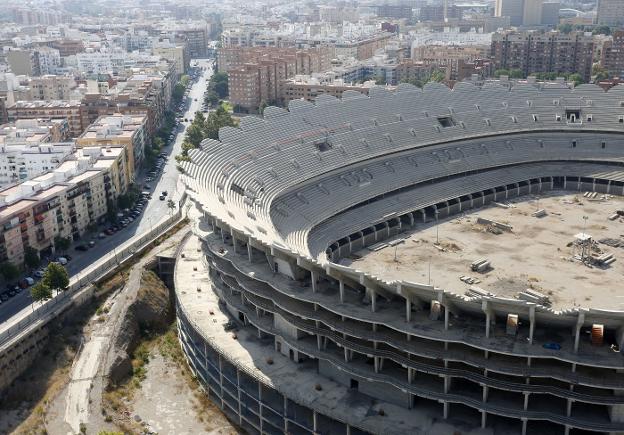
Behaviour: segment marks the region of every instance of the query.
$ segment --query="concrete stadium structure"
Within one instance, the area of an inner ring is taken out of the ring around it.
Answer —
[[[398,279],[392,280],[339,262],[368,246],[498,202],[551,192],[599,192],[613,198],[624,196],[624,85],[606,92],[591,84],[570,89],[556,84],[502,86],[458,83],[453,90],[439,84],[427,84],[423,90],[402,84],[393,92],[374,87],[369,96],[347,91],[341,100],[320,96],[315,104],[292,100],[287,110],[267,107],[263,118],[243,117],[239,128],[222,128],[219,141],[205,140],[183,165],[186,191],[203,215],[195,223],[196,236],[181,249],[175,279],[180,339],[190,364],[210,394],[232,418],[251,433],[523,433],[624,433],[624,313],[614,300],[624,287],[605,289],[613,294],[613,304],[572,303],[575,287],[564,290],[556,306],[491,293],[466,295],[448,288]],[[591,329],[603,331],[598,341],[589,337]]]

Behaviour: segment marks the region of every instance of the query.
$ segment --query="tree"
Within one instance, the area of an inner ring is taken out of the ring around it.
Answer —
[[[433,72],[429,78],[428,82],[441,82],[445,79],[445,75],[444,72],[437,70]]]
[[[30,293],[33,301],[37,302],[38,301],[42,301],[47,300],[52,298],[52,291],[49,286],[45,285],[44,281],[39,281],[33,285],[30,289]]]
[[[221,105],[214,111],[210,113],[207,120],[206,120],[204,132],[206,137],[213,139],[218,140],[219,129],[226,126],[235,126],[236,123],[229,112]]]
[[[184,88],[188,87],[188,86],[190,82],[190,78],[189,76],[185,74],[186,75],[182,75],[180,79],[180,85],[181,83],[184,87]]]
[[[592,69],[592,74],[594,77],[594,82],[598,82],[604,80],[606,80],[610,78],[610,76],[609,72],[605,68],[598,64],[595,64]]]
[[[195,147],[199,146],[199,145],[204,138],[204,132],[202,126],[196,124],[192,124],[186,129],[185,142],[192,144]]]
[[[518,69],[511,69],[509,72],[509,77],[512,78],[524,78],[524,74],[523,74],[522,70]]]
[[[584,83],[584,81],[581,75],[577,73],[572,73],[574,74],[570,74],[567,76],[567,80],[570,81],[574,82],[575,86],[577,86],[583,83]]]
[[[509,76],[509,71],[506,69],[497,69],[496,71],[495,69],[494,75],[497,79],[498,78],[501,76]]]
[[[228,82],[228,77],[227,73],[222,72],[214,73],[210,79],[208,86],[208,91],[212,91],[221,99],[225,99],[228,95],[229,91]]]
[[[611,28],[607,25],[602,25],[595,28],[594,29],[592,33],[594,35],[611,35]]]
[[[70,239],[59,236],[56,236],[54,240],[54,245],[56,250],[63,252],[67,251],[70,247],[71,243]]]
[[[184,97],[184,93],[186,89],[186,87],[180,83],[178,82],[174,87],[173,91],[172,92],[172,99],[173,99],[175,103],[179,103],[182,99]]]
[[[570,33],[573,29],[572,25],[565,23],[567,24],[562,24],[558,26],[558,30],[562,33],[566,34]]]
[[[371,80],[374,80],[376,85],[387,85],[385,77],[380,76],[376,76]]]
[[[9,262],[4,262],[0,264],[0,275],[2,275],[5,281],[9,282],[14,280],[18,278],[20,274],[18,269],[13,263]]]
[[[38,252],[35,248],[29,246],[25,248],[24,253],[24,263],[29,269],[33,269],[39,267],[40,263],[41,263]]]
[[[53,262],[46,267],[42,281],[46,286],[57,291],[64,290],[68,287],[69,283],[69,279],[68,274],[64,266],[59,263]]]
[[[171,199],[170,198],[167,202],[167,206],[169,209],[171,214],[173,214],[175,210],[176,206],[175,202]]]

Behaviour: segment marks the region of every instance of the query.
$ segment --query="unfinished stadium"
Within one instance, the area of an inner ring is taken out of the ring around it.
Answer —
[[[205,140],[183,165],[183,181],[197,211],[193,234],[180,248],[175,277],[179,336],[190,365],[211,398],[249,433],[335,434],[539,434],[624,433],[624,263],[624,85],[606,92],[591,84],[570,89],[557,84],[501,86],[459,83],[451,90],[440,84],[427,84],[423,90],[402,84],[394,92],[374,87],[367,96],[346,91],[342,99],[320,96],[315,104],[293,100],[287,110],[269,106],[263,118],[243,117],[239,128],[221,128],[219,141]]]

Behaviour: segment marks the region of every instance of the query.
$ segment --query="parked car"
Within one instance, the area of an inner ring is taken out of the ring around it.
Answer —
[[[34,285],[35,281],[32,277],[25,277],[24,280],[29,285],[27,286],[31,286]]]
[[[0,295],[0,299],[4,302],[8,300],[10,296],[9,295],[9,291],[5,292]],[[11,289],[10,291],[12,291]]]
[[[161,201],[165,200],[166,197],[164,195],[160,195],[159,198]]]
[[[75,247],[75,250],[84,252],[85,250],[86,252],[89,248],[87,246],[83,245],[79,245]]]
[[[44,274],[44,271],[41,269],[40,269],[36,271],[35,270],[34,275],[38,278],[43,278]]]
[[[166,191],[162,191],[161,194],[163,196],[167,196],[168,194],[168,192]]]
[[[57,260],[58,263],[62,265],[66,265],[68,262],[68,260],[64,257],[58,257]]]
[[[98,235],[98,239],[102,239],[106,238],[106,234],[104,232],[100,232]]]
[[[88,242],[89,247],[94,247],[96,243],[94,240],[92,240]]]

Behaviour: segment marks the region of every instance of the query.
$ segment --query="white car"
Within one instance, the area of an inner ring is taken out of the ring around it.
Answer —
[[[68,262],[68,260],[64,257],[58,257],[57,262],[62,265],[66,265]]]

